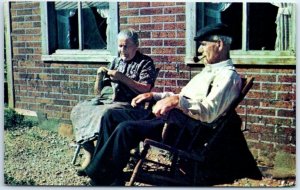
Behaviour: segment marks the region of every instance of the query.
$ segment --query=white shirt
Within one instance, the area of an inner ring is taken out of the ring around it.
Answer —
[[[179,94],[179,103],[177,108],[181,110],[186,114],[195,119],[199,120],[203,122],[211,123],[221,115],[228,109],[230,104],[239,96],[242,84],[241,79],[239,75],[236,71],[231,59],[213,64],[207,64],[203,70],[189,81],[189,83],[183,88]],[[176,95],[171,92],[165,92],[163,93],[154,93],[154,99],[158,100],[166,97]],[[208,95],[210,85],[211,85],[211,89]]]

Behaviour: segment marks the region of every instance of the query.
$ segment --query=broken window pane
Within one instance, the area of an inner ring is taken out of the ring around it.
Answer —
[[[81,14],[77,2],[68,2],[56,1],[55,4],[54,9],[56,20],[55,26],[53,26],[56,30],[56,35],[52,35],[56,38],[56,44],[56,49],[79,49],[80,46],[84,49],[107,49],[107,20],[109,9],[108,2],[81,2]],[[79,21],[81,17],[81,24]]]
[[[233,37],[232,50],[239,50],[246,46],[246,50],[291,50],[293,41],[291,40],[293,24],[291,24],[292,20],[293,6],[289,3],[246,3],[246,12],[243,12],[243,3],[236,2],[232,3],[197,3],[197,30],[207,25],[220,22],[227,24],[232,31]],[[246,17],[246,23],[243,23],[243,17]],[[243,30],[246,30],[244,37],[243,35]],[[244,29],[243,26],[247,26]]]
[[[75,2],[55,2],[56,21],[58,22],[56,23],[57,33],[56,38],[57,42],[57,49],[78,49],[79,45],[78,36],[78,10],[77,3]]]
[[[83,25],[83,29],[84,43],[83,48],[86,49],[106,49],[107,47],[107,37],[106,33],[107,27],[108,7],[108,3],[96,3],[83,2],[82,4],[83,12],[82,10]]]

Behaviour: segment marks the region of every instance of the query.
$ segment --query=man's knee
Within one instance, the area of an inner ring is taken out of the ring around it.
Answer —
[[[107,119],[110,120],[114,118],[114,116],[115,116],[119,113],[116,113],[116,110],[111,108],[106,108],[103,112],[103,116],[102,114],[103,119]]]
[[[129,121],[124,121],[122,122],[117,126],[115,130],[119,132],[123,132],[128,131],[132,128],[131,122]]]

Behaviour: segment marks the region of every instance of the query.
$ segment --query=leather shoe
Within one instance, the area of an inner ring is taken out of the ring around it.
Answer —
[[[93,186],[108,186],[111,184],[105,180],[95,180],[91,179],[89,182],[90,185]]]
[[[86,170],[81,169],[79,170],[77,170],[77,175],[80,176],[87,176],[86,172],[84,171]]]

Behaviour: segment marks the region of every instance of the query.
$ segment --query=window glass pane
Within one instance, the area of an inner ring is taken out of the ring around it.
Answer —
[[[233,50],[238,50],[242,49],[243,38],[245,38],[245,44],[248,50],[285,50],[289,48],[289,37],[291,33],[289,30],[290,25],[291,9],[287,3],[280,5],[275,5],[271,3],[247,3],[247,13],[243,13],[243,3],[235,2],[231,3],[197,3],[197,30],[207,25],[215,23],[222,22],[228,25],[233,35],[233,42],[231,48]],[[247,32],[246,36],[242,36],[243,24],[243,15],[246,16],[247,23],[245,23]],[[279,7],[282,9],[284,13],[279,13]],[[277,19],[281,16],[281,19]]]
[[[242,20],[243,16],[242,7],[243,7],[242,3],[231,3],[225,10],[221,12],[221,18],[222,22],[228,25],[231,31],[233,38],[232,44],[231,47],[232,50],[237,50],[242,49],[242,38],[243,40],[242,33]]]
[[[109,11],[109,7],[108,2],[83,2],[82,5],[82,18],[83,29],[82,27],[83,33],[83,48],[86,49],[106,49],[107,47],[107,19]]]
[[[57,33],[56,37],[57,45],[57,49],[78,49],[79,45],[78,34],[78,9],[77,2],[55,2],[56,25]]]
[[[248,3],[248,17],[249,23],[248,27],[249,37],[249,49],[252,50],[275,50],[276,32],[276,18],[278,10],[279,9],[275,6],[269,3]]]
[[[207,25],[221,22],[227,24],[232,31],[231,31],[233,35],[233,40],[231,48],[233,50],[242,48],[242,3],[197,3],[197,30]]]

